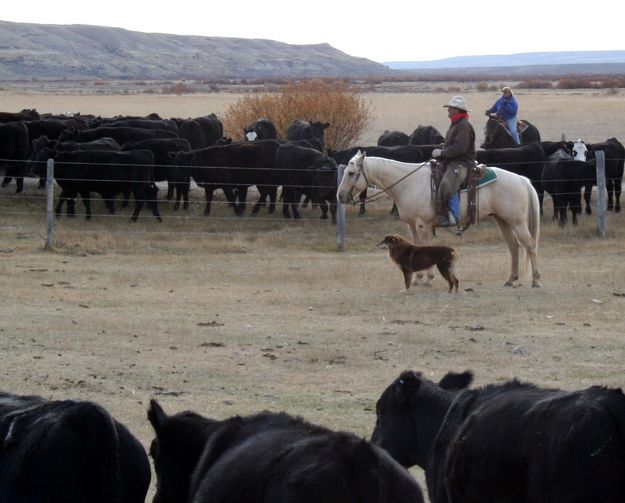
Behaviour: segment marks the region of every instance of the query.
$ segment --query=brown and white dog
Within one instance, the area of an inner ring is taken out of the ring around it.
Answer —
[[[411,282],[414,273],[420,271],[427,269],[436,265],[441,274],[446,280],[449,286],[449,293],[455,286],[455,291],[458,292],[458,286],[459,282],[454,273],[454,264],[457,257],[457,253],[453,248],[446,246],[419,246],[412,243],[397,234],[388,234],[377,246],[381,248],[388,248],[390,260],[398,266],[404,275],[405,285],[406,292],[410,287]]]

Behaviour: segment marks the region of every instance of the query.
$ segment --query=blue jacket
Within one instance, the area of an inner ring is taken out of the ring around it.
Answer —
[[[489,110],[489,112],[494,113],[507,120],[513,118],[517,116],[518,108],[518,104],[514,96],[507,97],[501,96]]]

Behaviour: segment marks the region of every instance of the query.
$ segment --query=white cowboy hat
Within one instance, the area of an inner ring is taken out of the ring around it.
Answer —
[[[463,96],[454,96],[448,104],[442,106],[445,107],[452,107],[468,112],[470,111],[467,107],[465,99]]]

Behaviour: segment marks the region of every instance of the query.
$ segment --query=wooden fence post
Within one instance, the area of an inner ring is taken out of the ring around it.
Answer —
[[[53,207],[54,169],[54,159],[48,159],[47,164],[46,194],[47,201],[46,202],[46,219],[47,235],[45,249],[49,251],[53,250],[53,226],[54,222]]]
[[[337,199],[337,223],[336,227],[337,251],[344,252],[345,226],[345,208],[343,204]],[[344,171],[346,165],[340,164],[337,170],[337,189],[340,184],[342,180]]]
[[[596,159],[597,194],[598,202],[598,231],[601,238],[605,237],[605,217],[607,204],[606,203],[606,189],[605,166],[605,155],[604,151],[597,151],[595,155]]]

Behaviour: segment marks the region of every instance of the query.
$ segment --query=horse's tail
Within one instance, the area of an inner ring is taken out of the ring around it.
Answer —
[[[528,195],[528,228],[533,239],[536,253],[538,249],[540,234],[540,206],[537,192],[528,178],[523,177],[524,184],[525,183]],[[526,252],[526,267],[529,271],[530,256]]]

